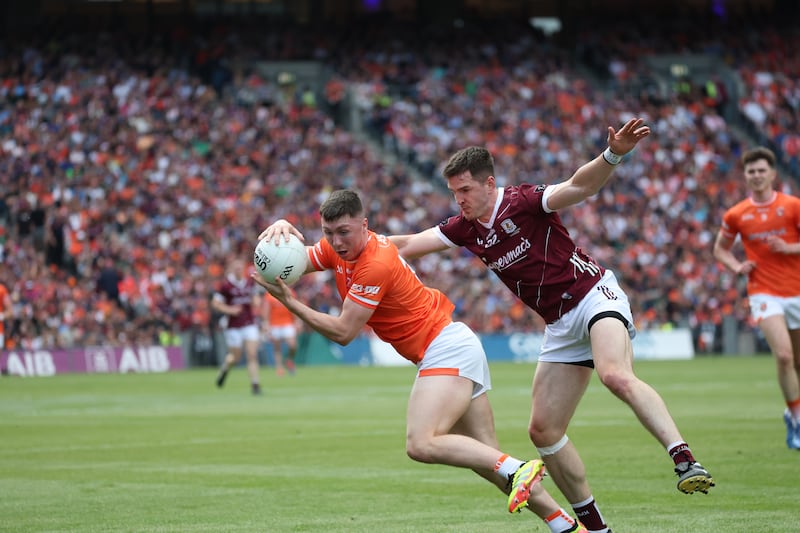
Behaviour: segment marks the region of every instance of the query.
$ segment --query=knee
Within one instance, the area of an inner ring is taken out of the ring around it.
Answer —
[[[540,420],[534,416],[531,421],[528,430],[529,437],[531,441],[537,448],[551,445],[559,440],[565,433],[566,428],[556,427],[546,423],[546,421]]]
[[[788,369],[796,368],[800,367],[800,361],[795,360],[792,350],[782,349],[777,349],[774,353],[777,365],[782,368]]]
[[[601,381],[606,388],[619,398],[625,400],[630,397],[630,393],[635,383],[638,379],[630,372],[625,372],[615,370],[607,372],[598,373]]]
[[[415,461],[429,464],[434,463],[432,455],[432,448],[429,440],[425,439],[416,438],[410,435],[406,439],[406,452],[409,458]]]

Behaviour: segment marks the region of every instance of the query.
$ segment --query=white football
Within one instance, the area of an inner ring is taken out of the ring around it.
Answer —
[[[283,237],[279,237],[279,243],[275,245],[274,236],[271,240],[262,239],[255,248],[253,261],[256,269],[264,280],[269,283],[274,283],[277,276],[289,286],[298,280],[304,274],[307,264],[306,246],[294,235],[290,235],[290,239],[287,243]]]

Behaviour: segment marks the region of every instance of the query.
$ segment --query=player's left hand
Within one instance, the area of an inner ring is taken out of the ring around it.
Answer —
[[[250,275],[255,283],[263,287],[273,296],[278,299],[281,303],[286,304],[286,300],[292,296],[292,292],[289,286],[277,276],[274,283],[268,283],[256,272],[252,272]]]
[[[607,141],[609,147],[614,154],[620,155],[624,155],[631,151],[640,140],[646,137],[650,134],[650,130],[649,126],[644,125],[644,119],[640,118],[634,118],[627,122],[617,131],[609,125]]]

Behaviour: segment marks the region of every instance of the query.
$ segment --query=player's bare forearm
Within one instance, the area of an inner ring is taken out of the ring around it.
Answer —
[[[286,307],[303,321],[320,334],[333,341],[343,345],[348,344],[351,340],[340,334],[339,328],[337,326],[335,317],[320,312],[312,309],[305,305],[295,299],[292,299],[285,302]]]
[[[409,239],[412,235],[390,235],[386,237],[390,242],[394,244],[398,249],[402,251],[402,249],[407,243]]]
[[[575,172],[571,179],[571,188],[573,192],[581,201],[598,193],[601,188],[607,183],[615,167],[607,163],[601,154],[594,159],[583,165]]]
[[[792,244],[788,244],[786,254],[800,255],[800,243],[796,243]]]
[[[286,307],[292,313],[313,329],[330,340],[342,345],[347,345],[358,335],[372,314],[370,310],[360,307],[345,299],[341,312],[337,317],[313,309],[296,298],[292,290],[279,278],[274,284],[265,282],[258,274],[254,273],[250,276],[257,284],[263,287]]]
[[[749,274],[756,266],[755,262],[749,260],[741,261],[733,254],[729,247],[725,246],[726,241],[730,247],[730,241],[722,240],[724,241],[715,243],[713,250],[713,255],[717,261],[728,269],[737,274]]]
[[[608,164],[601,155],[591,161],[581,166],[569,180],[556,184],[547,199],[547,207],[551,210],[556,211],[577,204],[594,195],[605,185],[611,175],[614,167]]]
[[[800,254],[800,243],[788,243],[779,237],[776,236],[772,236],[767,239],[768,246],[772,252],[788,255],[795,255]]]
[[[717,261],[733,272],[738,273],[741,268],[741,263],[733,254],[728,251],[718,253],[713,254],[717,260]]]
[[[389,236],[388,239],[397,247],[400,254],[405,260],[413,260],[428,254],[444,250],[448,248],[446,244],[439,239],[435,228],[429,228],[421,232],[414,234]]]
[[[325,337],[332,341],[344,346],[350,343],[358,334],[362,327],[354,328],[346,321],[342,320],[341,315],[337,316],[333,316],[313,309],[291,296],[283,302],[288,309],[310,327]]]
[[[212,305],[214,309],[219,312],[226,315],[238,315],[241,311],[241,306],[235,305],[230,305],[223,302],[216,302]]]
[[[419,253],[415,255],[409,253],[408,243],[414,235],[394,235],[392,236],[388,236],[388,240],[394,244],[398,249],[399,254],[404,258],[408,260],[415,259],[424,255]]]

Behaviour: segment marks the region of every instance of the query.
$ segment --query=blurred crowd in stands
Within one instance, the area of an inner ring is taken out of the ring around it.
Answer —
[[[705,86],[658,92],[641,57],[647,54],[699,51],[715,53],[741,76],[743,90],[734,106],[761,141],[777,149],[784,164],[783,188],[795,195],[800,171],[800,65],[798,32],[754,29],[705,41],[650,31],[648,41],[612,27],[582,29],[580,49],[565,49],[524,23],[494,23],[481,26],[414,28],[398,23],[374,23],[361,32],[323,33],[288,27],[262,34],[225,27],[199,38],[181,31],[151,40],[96,34],[25,43],[4,43],[0,57],[0,282],[8,287],[13,307],[6,311],[6,350],[99,345],[173,343],[181,332],[218,327],[208,302],[231,253],[250,258],[259,231],[276,218],[289,218],[312,242],[320,237],[317,207],[332,188],[355,187],[366,198],[371,228],[390,234],[422,230],[457,212],[438,172],[452,151],[471,144],[484,145],[493,151],[499,183],[555,183],[605,149],[606,127],[643,115],[654,132],[619,168],[599,195],[561,214],[577,243],[615,271],[631,297],[638,328],[691,327],[698,351],[719,351],[719,325],[726,315],[748,328],[742,282],[718,267],[710,251],[724,208],[745,195],[738,157],[746,141],[732,130],[725,86]],[[452,251],[413,262],[423,281],[446,292],[457,305],[456,316],[481,333],[541,332],[544,323],[510,294],[475,258]],[[259,74],[256,61],[313,59],[324,63],[332,75],[321,91]],[[304,277],[295,287],[312,306],[336,313],[339,298],[325,273]],[[346,116],[356,116],[366,136],[348,130]]]

